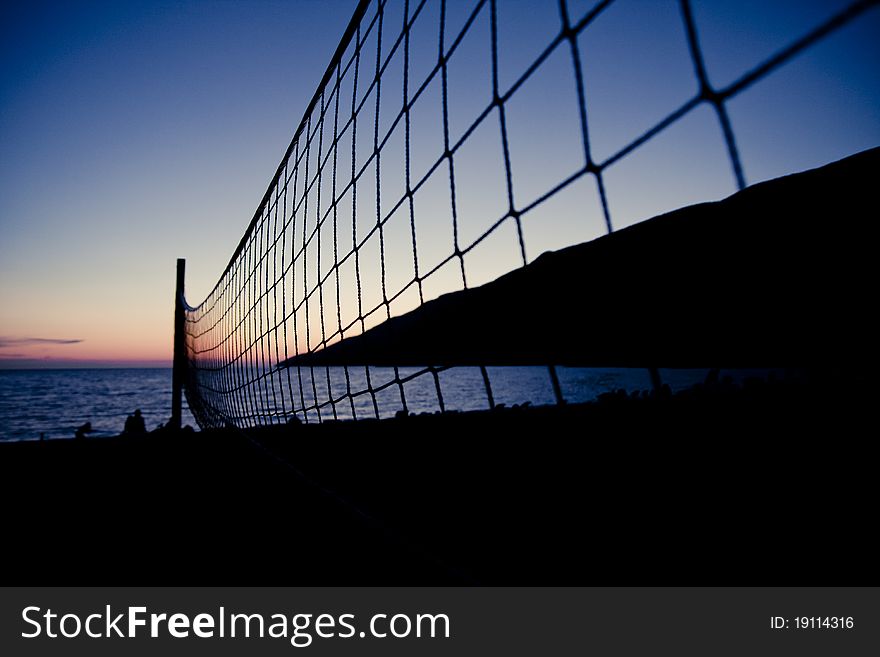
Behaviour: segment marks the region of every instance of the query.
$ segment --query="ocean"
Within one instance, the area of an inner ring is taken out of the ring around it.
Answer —
[[[126,417],[136,409],[141,409],[149,431],[169,420],[171,401],[171,369],[69,369],[65,370],[0,370],[0,441],[5,441],[72,438],[78,426],[90,421],[94,431],[89,437],[105,437],[121,434]],[[650,385],[647,371],[638,369],[584,368],[559,368],[558,373],[563,394],[568,402],[592,401],[601,393],[623,388],[629,390],[648,389]],[[554,399],[546,368],[526,367],[490,368],[490,377],[496,404],[512,405],[516,403],[551,404]],[[477,368],[453,368],[439,374],[446,410],[470,410],[485,408],[487,404],[481,376]],[[433,381],[423,375],[406,386],[408,408],[412,413],[437,411],[437,399]],[[676,391],[704,379],[707,370],[662,370],[663,379]],[[390,417],[400,405],[396,387],[390,387],[377,396],[381,416]],[[365,395],[356,399],[356,411],[359,418],[373,414],[372,400]],[[390,374],[389,368],[370,368],[374,384]],[[183,423],[198,428],[184,401]],[[344,404],[339,404],[339,418],[349,417]],[[310,415],[310,422],[318,418]]]
[[[39,439],[41,433],[47,438],[73,438],[76,428],[90,421],[95,432],[89,435],[96,437],[118,435],[122,431],[126,417],[136,409],[141,409],[148,429],[152,430],[170,418],[171,398],[171,369],[77,369],[55,370],[0,370],[0,440],[22,440]],[[195,421],[186,409],[184,422],[195,426]]]

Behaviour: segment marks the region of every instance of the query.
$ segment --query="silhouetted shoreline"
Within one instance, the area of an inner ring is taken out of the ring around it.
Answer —
[[[37,577],[42,583],[107,583],[342,584],[529,584],[726,583],[802,581],[806,567],[816,583],[847,583],[875,571],[867,534],[872,500],[869,450],[861,436],[870,405],[866,386],[843,390],[824,383],[833,372],[816,380],[750,382],[742,387],[719,384],[668,396],[612,394],[593,404],[541,407],[257,429],[249,440],[236,431],[159,432],[133,437],[0,444],[0,479],[7,506],[2,556],[9,579]]]

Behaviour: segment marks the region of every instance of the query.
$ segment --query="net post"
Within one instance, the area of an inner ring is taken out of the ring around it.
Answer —
[[[662,388],[662,378],[658,368],[653,366],[648,368],[650,378],[652,386],[654,392],[659,394]]]
[[[177,259],[176,270],[176,287],[175,296],[173,352],[172,391],[172,410],[169,424],[172,429],[180,430],[182,422],[182,392],[187,362],[185,348],[184,284],[185,274],[185,259]]]
[[[563,395],[557,373],[556,366],[554,365],[548,365],[548,369],[554,394],[555,400],[557,405],[564,405],[566,402]]]

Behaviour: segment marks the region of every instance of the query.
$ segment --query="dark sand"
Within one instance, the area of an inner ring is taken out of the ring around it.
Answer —
[[[557,408],[533,408],[255,431],[251,440],[236,432],[156,433],[141,437],[0,444],[0,488],[4,505],[1,555],[4,584],[138,585],[197,584],[734,584],[860,584],[877,578],[873,539],[877,496],[867,387],[837,393],[826,385],[767,383],[652,400],[610,398],[601,403]]]

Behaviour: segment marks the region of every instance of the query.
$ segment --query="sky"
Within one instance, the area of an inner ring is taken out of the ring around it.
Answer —
[[[175,258],[187,257],[191,294],[204,295],[219,275],[263,194],[353,11],[355,1],[167,1],[155,0],[4,3],[0,20],[0,313],[0,359],[47,358],[53,361],[169,361]],[[76,343],[41,342],[37,340],[82,340]]]
[[[7,3],[0,14],[0,367],[161,364],[170,362],[175,258],[187,258],[187,300],[195,306],[211,291],[256,209],[355,8],[355,0],[97,1]],[[820,165],[880,144],[880,11],[874,8],[727,103],[748,184]],[[665,0],[619,0],[578,37],[593,158],[605,161],[696,93],[697,87],[678,4]],[[606,192],[615,229],[693,202],[722,198],[737,190],[716,115],[703,105],[605,171]],[[505,104],[514,197],[521,209],[584,164],[570,50],[559,47]],[[722,88],[850,3],[842,1],[694,0],[694,14],[711,83]],[[507,210],[502,144],[496,121],[484,121],[455,153],[460,246],[470,245]],[[605,228],[594,182],[586,176],[526,214],[522,220],[527,262],[547,250],[601,236]],[[491,98],[490,21],[486,10],[480,12],[448,64],[449,130],[455,142]],[[509,90],[559,29],[557,2],[498,1],[499,90]],[[415,199],[419,263],[423,272],[453,249],[447,180],[439,174],[428,179]],[[442,151],[441,87],[436,76],[412,110],[412,167],[415,180]],[[515,232],[509,221],[464,255],[469,285],[483,283],[523,263]],[[434,65],[438,4],[430,0],[414,29],[410,77],[421,81]],[[387,224],[388,285],[403,284],[414,275],[406,258],[393,255],[412,251],[408,226],[393,219]],[[383,200],[403,192],[403,153],[399,130],[383,152]],[[428,298],[462,285],[449,266],[425,282]],[[472,5],[450,0],[446,33],[457,34]],[[402,78],[389,66],[382,103],[395,103]],[[571,16],[583,16],[595,1],[570,1]],[[370,242],[365,250],[366,279],[379,280],[370,267]],[[350,311],[355,293],[350,285],[342,292]],[[389,128],[388,111],[380,114],[380,129]],[[364,296],[381,298],[374,283]]]

